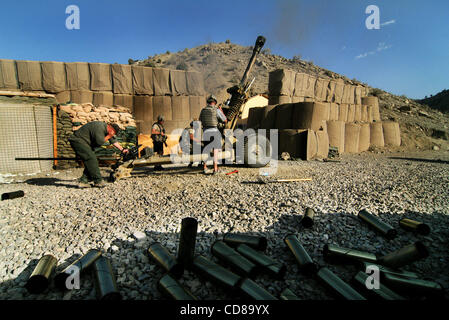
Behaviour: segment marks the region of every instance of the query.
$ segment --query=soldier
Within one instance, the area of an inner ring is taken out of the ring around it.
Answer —
[[[125,149],[120,145],[115,137],[121,130],[117,124],[106,124],[105,122],[97,121],[93,121],[84,125],[76,131],[69,137],[69,141],[76,154],[83,162],[85,168],[83,174],[79,180],[79,187],[82,188],[90,187],[89,182],[93,181],[95,187],[103,187],[106,185],[103,180],[100,171],[97,158],[94,152],[95,148],[99,147],[109,140],[109,142],[123,153],[127,153],[129,149]]]
[[[214,174],[218,172],[218,153],[222,146],[221,141],[221,134],[218,128],[219,122],[226,123],[227,121],[226,117],[221,109],[222,108],[217,108],[217,100],[214,95],[210,95],[207,99],[207,106],[201,110],[200,117],[200,121],[202,122],[203,130],[204,141],[210,141],[210,136],[214,139],[207,145],[211,145],[213,152],[213,160],[214,168],[213,172]],[[207,165],[205,160],[204,165],[204,172],[208,173]],[[205,139],[209,138],[209,140]]]
[[[163,126],[164,121],[164,117],[161,115],[159,115],[156,122],[153,124],[151,137],[153,141],[153,146],[154,152],[160,155],[161,157],[164,153],[164,143],[166,147],[167,146],[166,139],[167,141],[167,137],[165,133],[165,129]],[[156,165],[153,170],[163,170],[164,168],[160,165]]]

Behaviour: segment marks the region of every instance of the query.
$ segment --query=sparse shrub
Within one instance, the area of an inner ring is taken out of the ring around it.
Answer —
[[[156,67],[155,63],[152,61],[147,61],[144,65],[144,66],[151,67]]]
[[[262,54],[266,55],[270,55],[271,54],[271,50],[269,48],[265,48],[267,49],[262,50]]]
[[[166,54],[170,54],[171,53],[168,49],[166,52]]]
[[[301,55],[298,54],[298,55],[293,56],[292,60],[296,62],[299,62],[301,59]]]
[[[135,62],[133,59],[129,58],[128,60],[128,64],[131,65]]]
[[[224,42],[227,44],[230,44],[231,41],[228,39]]]
[[[183,61],[181,62],[176,66],[176,70],[182,70],[187,71],[188,69],[188,65]]]
[[[377,88],[373,88],[371,92],[372,95],[378,97],[380,97],[382,94],[382,90],[381,90]]]

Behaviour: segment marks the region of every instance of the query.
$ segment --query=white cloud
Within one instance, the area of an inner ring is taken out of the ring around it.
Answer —
[[[364,53],[361,54],[355,57],[355,59],[359,59],[367,57],[370,55],[373,55],[377,53],[388,49],[392,47],[392,45],[388,45],[384,42],[380,42],[377,47],[375,51],[371,51]]]
[[[390,20],[381,24],[381,26],[384,26],[396,23],[396,21],[397,20],[394,19]]]

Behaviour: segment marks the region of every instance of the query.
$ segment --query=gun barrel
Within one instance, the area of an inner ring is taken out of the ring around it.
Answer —
[[[266,40],[266,38],[262,36],[258,36],[254,47],[253,52],[247,67],[243,76],[240,83],[241,86],[244,86],[247,80],[249,74],[255,62],[257,56],[264,45]]]

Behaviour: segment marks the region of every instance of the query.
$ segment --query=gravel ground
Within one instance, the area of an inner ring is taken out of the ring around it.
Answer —
[[[266,236],[268,240],[267,254],[288,265],[285,280],[275,281],[266,276],[257,276],[256,281],[277,297],[287,286],[302,299],[333,299],[332,295],[319,283],[300,273],[293,257],[282,241],[287,234],[296,233],[313,260],[322,265],[326,265],[344,280],[349,281],[357,271],[355,267],[347,265],[329,265],[323,261],[322,248],[327,243],[383,254],[391,252],[418,240],[424,241],[429,250],[430,256],[405,268],[420,274],[422,278],[436,280],[449,289],[449,240],[449,153],[437,154],[442,161],[427,161],[391,159],[394,154],[370,154],[345,156],[340,163],[328,162],[280,161],[276,177],[313,178],[310,182],[272,183],[264,185],[241,183],[256,180],[260,170],[230,166],[221,168],[221,174],[205,177],[200,171],[177,167],[159,173],[147,168],[136,171],[133,177],[109,185],[102,189],[77,189],[75,180],[81,173],[81,168],[32,176],[17,177],[14,183],[0,185],[0,193],[24,189],[26,197],[0,202],[0,299],[96,299],[91,274],[82,275],[80,290],[61,293],[52,286],[42,294],[30,295],[23,286],[42,254],[51,253],[59,259],[57,270],[61,270],[79,256],[92,248],[104,248],[115,270],[119,287],[124,299],[163,299],[156,287],[157,280],[164,274],[161,269],[149,261],[146,250],[151,242],[159,241],[175,254],[182,218],[190,216],[199,220],[196,252],[211,257],[209,249],[213,241],[227,232],[239,232]],[[236,299],[234,295],[187,271],[180,281],[200,299]],[[363,207],[398,229],[398,237],[390,242],[372,231],[355,216]],[[432,231],[428,236],[415,235],[399,228],[399,221],[403,216],[430,224]],[[313,229],[303,229],[299,222],[306,207],[314,208],[317,213]],[[223,173],[238,169],[238,174],[227,176]]]

